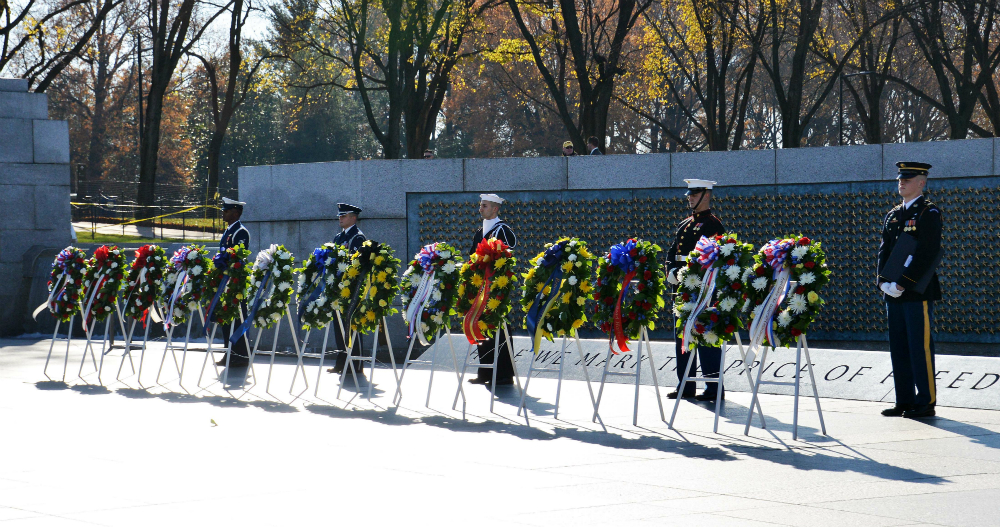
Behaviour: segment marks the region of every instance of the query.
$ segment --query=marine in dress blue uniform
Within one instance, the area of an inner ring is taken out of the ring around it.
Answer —
[[[935,414],[936,394],[934,361],[933,320],[934,302],[941,299],[941,289],[934,265],[941,251],[942,212],[922,194],[931,164],[911,162],[898,162],[898,191],[904,201],[888,212],[883,222],[881,243],[878,253],[878,272],[877,283],[886,303],[888,322],[890,355],[892,364],[896,403],[894,407],[884,410],[881,415],[915,418],[930,417]],[[892,282],[885,276],[886,264],[898,239],[904,232],[916,238],[916,249],[898,282]],[[934,273],[924,291],[919,293],[915,287],[927,273]]]
[[[334,243],[345,246],[350,254],[358,251],[367,239],[363,232],[359,229],[356,222],[363,208],[344,203],[338,203],[338,220],[342,230],[334,239]],[[347,358],[346,345],[347,339],[341,330],[340,325],[336,324],[334,328],[335,337],[338,349],[345,350],[338,353],[334,367],[327,371],[333,373],[343,373]],[[351,355],[360,356],[362,348],[362,339],[359,333],[352,346]],[[349,332],[349,321],[344,320],[344,330]]]
[[[228,225],[221,238],[219,248],[220,252],[234,247],[238,245],[242,245],[249,250],[250,244],[250,237],[249,232],[240,220],[245,203],[224,197],[222,201],[222,218]],[[239,339],[231,348],[230,367],[245,366],[248,362],[248,334],[243,338]],[[247,314],[245,302],[241,302],[241,310],[244,318]],[[224,366],[226,362],[224,357],[217,364]],[[234,328],[231,327],[229,335],[231,337]]]
[[[495,194],[481,194],[479,211],[482,218],[482,226],[475,232],[468,255],[474,254],[478,245],[485,239],[495,238],[505,243],[508,247],[513,248],[517,246],[517,238],[512,228],[498,216],[501,204],[506,201]],[[501,337],[501,341],[497,363],[496,381],[497,385],[508,385],[513,383],[513,376],[514,372],[505,338]],[[496,342],[496,338],[491,338],[478,345],[478,352],[481,364],[493,364]],[[487,384],[492,382],[492,373],[489,368],[479,368],[476,376],[468,381],[473,384]]]
[[[694,248],[702,236],[722,235],[725,231],[722,222],[711,211],[712,188],[718,183],[713,181],[694,179],[686,179],[688,205],[692,213],[678,225],[674,241],[667,253],[667,281],[675,287],[675,294],[680,285],[677,279],[677,271],[686,264],[686,257]],[[675,341],[676,371],[679,383],[683,380],[688,360],[695,361],[692,365],[692,374],[698,369],[697,360],[701,357],[703,377],[715,377],[719,375],[721,360],[721,347],[698,346],[697,355],[691,352],[683,353],[682,330],[677,330],[675,324]],[[679,393],[686,398],[694,397],[698,400],[716,400],[718,383],[707,383],[706,391],[695,397],[696,383],[690,382],[667,395],[669,399],[675,399]]]

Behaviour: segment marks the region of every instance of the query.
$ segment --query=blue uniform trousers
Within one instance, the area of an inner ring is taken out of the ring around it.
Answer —
[[[696,353],[682,353],[682,330],[675,330],[675,352],[677,368],[678,390],[685,396],[693,395],[696,389],[696,383],[691,382],[681,390],[680,385],[687,367],[687,360],[695,361],[691,368],[690,377],[697,377],[698,357],[702,360],[702,377],[715,377],[719,375],[721,360],[721,347],[711,347],[699,346]],[[718,386],[716,383],[708,383],[706,387],[706,393],[715,394]]]
[[[933,301],[913,301],[909,302],[887,303],[890,354],[894,378],[896,405],[918,405],[935,404],[936,398],[934,359],[934,343],[931,335],[933,316]]]

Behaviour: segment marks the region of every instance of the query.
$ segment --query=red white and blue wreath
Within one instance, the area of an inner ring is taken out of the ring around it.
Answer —
[[[750,316],[750,346],[759,347],[766,340],[773,348],[794,345],[799,336],[805,333],[824,302],[818,292],[829,280],[830,274],[820,242],[816,242],[805,236],[798,235],[769,241],[756,255],[753,272],[744,274],[745,287],[752,310]],[[791,289],[791,282],[797,282],[796,288]]]
[[[166,273],[161,299],[161,304],[164,309],[163,321],[165,331],[186,321],[189,315],[199,309],[204,292],[206,277],[212,266],[212,261],[208,259],[205,246],[192,245],[179,248],[171,258]]]
[[[459,252],[452,246],[442,242],[425,245],[414,257],[402,277],[400,288],[402,292],[401,300],[405,307],[404,319],[408,326],[408,338],[417,337],[422,345],[426,346],[433,342],[439,330],[450,327],[458,290],[458,281],[463,260]]]
[[[70,318],[80,312],[80,293],[83,286],[83,280],[86,273],[88,263],[85,250],[70,246],[62,250],[54,260],[49,281],[47,285],[49,294],[47,301],[36,308],[32,316],[35,317],[47,308],[56,319],[62,322],[68,322]]]
[[[702,237],[688,257],[687,264],[678,271],[679,288],[674,303],[677,330],[683,340],[682,348],[685,352],[698,346],[718,347],[721,343],[729,341],[743,325],[739,315],[746,301],[742,277],[745,272],[753,272],[754,250],[752,244],[739,242],[737,234],[728,233],[711,237]]]

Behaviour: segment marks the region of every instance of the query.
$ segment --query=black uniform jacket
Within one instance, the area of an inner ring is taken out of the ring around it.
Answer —
[[[473,238],[472,246],[469,252],[470,255],[475,253],[476,248],[483,239],[496,238],[504,242],[508,247],[513,248],[517,246],[517,239],[511,227],[502,220],[499,220],[484,237],[483,228],[480,226]]]
[[[899,236],[906,232],[917,238],[917,244],[913,259],[898,284],[905,292],[898,298],[882,294],[887,302],[908,302],[941,299],[941,289],[936,271],[923,294],[917,293],[911,289],[933,264],[941,248],[942,215],[938,207],[921,195],[908,209],[904,209],[903,204],[897,205],[886,216],[883,223],[881,242],[878,253],[878,284],[887,281],[881,274]]]
[[[722,222],[709,209],[685,218],[678,226],[673,243],[668,251],[666,264],[669,273],[682,267],[687,263],[677,260],[678,256],[687,256],[695,247],[699,239],[703,236],[711,236],[720,235],[725,232]]]
[[[351,254],[359,250],[363,242],[367,240],[366,236],[362,233],[355,223],[349,228],[338,233],[334,239],[334,243],[342,245],[348,249],[348,253]]]
[[[232,248],[241,243],[246,249],[250,249],[250,238],[248,230],[237,220],[229,226],[223,234],[220,241],[220,251]]]

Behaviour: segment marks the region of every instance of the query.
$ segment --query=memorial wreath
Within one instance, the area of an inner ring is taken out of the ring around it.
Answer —
[[[47,286],[49,294],[47,301],[36,309],[33,315],[36,316],[47,308],[58,321],[68,322],[70,318],[80,312],[80,296],[88,264],[85,250],[71,246],[62,250],[54,260],[49,280]]]
[[[516,264],[516,259],[508,246],[497,238],[483,239],[476,248],[475,252],[461,268],[456,312],[463,315],[463,331],[470,343],[474,344],[486,340],[504,323],[512,307],[511,295],[515,285],[513,270]]]
[[[572,336],[587,320],[585,305],[587,300],[592,299],[592,287],[593,268],[596,257],[588,251],[586,242],[575,238],[562,238],[553,243],[545,244],[545,250],[530,261],[532,268],[524,275],[521,303],[526,315],[523,327],[529,330],[534,352],[539,353],[542,337],[551,341],[560,336]]]
[[[171,258],[168,266],[161,298],[161,303],[164,307],[165,312],[163,318],[165,329],[185,322],[189,314],[199,309],[204,291],[205,280],[213,263],[206,256],[205,246],[191,245],[179,248]]]
[[[404,319],[408,326],[408,337],[412,339],[415,334],[423,346],[430,345],[439,330],[450,327],[458,289],[459,271],[463,260],[459,252],[451,245],[441,242],[425,245],[409,264],[401,279],[400,289],[402,293],[401,299],[404,306]]]
[[[660,310],[666,306],[663,297],[665,288],[663,267],[657,262],[661,247],[648,241],[630,239],[614,246],[598,263],[598,291],[595,295],[595,321],[603,332],[613,336],[619,350],[611,349],[616,354],[630,351],[627,345],[628,340],[638,338],[642,328],[653,330]],[[636,285],[630,285],[633,279],[637,280]],[[626,298],[628,292],[632,293],[630,298]]]
[[[231,323],[240,316],[240,304],[246,297],[249,280],[250,270],[247,266],[247,260],[251,252],[241,244],[219,251],[213,258],[211,267],[207,276],[207,291],[215,293],[206,311],[206,334],[210,323],[222,325]]]
[[[773,348],[793,345],[799,336],[805,333],[824,302],[818,292],[829,281],[830,271],[826,264],[825,256],[820,243],[799,235],[769,241],[757,252],[752,273],[744,272],[744,285],[752,310],[750,315],[751,323],[751,346],[759,345],[765,338]],[[796,282],[796,288],[790,289],[790,282]]]
[[[739,315],[746,301],[742,279],[745,272],[754,272],[754,249],[752,244],[739,242],[737,234],[728,233],[711,237],[703,236],[697,243],[696,248],[688,255],[687,264],[678,271],[679,288],[674,301],[674,313],[676,317],[676,327],[684,343],[682,349],[686,352],[698,346],[718,347],[721,343],[729,341],[743,325]]]
[[[102,245],[96,249],[89,262],[84,278],[82,297],[84,302],[83,307],[83,323],[88,330],[92,320],[103,321],[113,310],[124,281],[125,267],[127,263],[126,257],[117,246]]]
[[[126,287],[124,310],[125,315],[145,322],[147,316],[151,314],[154,322],[162,322],[156,310],[155,303],[163,284],[164,272],[168,262],[163,248],[157,245],[147,244],[136,250],[134,259],[131,266]]]
[[[247,319],[259,328],[269,328],[280,320],[287,308],[293,291],[294,275],[294,256],[282,245],[273,244],[267,249],[261,250],[258,254],[252,269],[251,284],[248,290],[248,297],[253,297]]]
[[[366,240],[357,252],[353,253],[347,274],[357,273],[352,278],[350,300],[347,310],[350,329],[363,334],[372,333],[377,329],[383,318],[399,312],[392,305],[399,288],[400,259],[394,257],[394,252],[389,245]]]
[[[350,296],[349,283],[345,283],[350,257],[345,246],[328,242],[315,249],[305,262],[302,268],[298,269],[299,274],[296,292],[299,304],[297,309],[299,326],[306,330],[323,328],[335,317],[335,311],[342,310],[341,301],[346,305],[347,299],[340,295]]]

